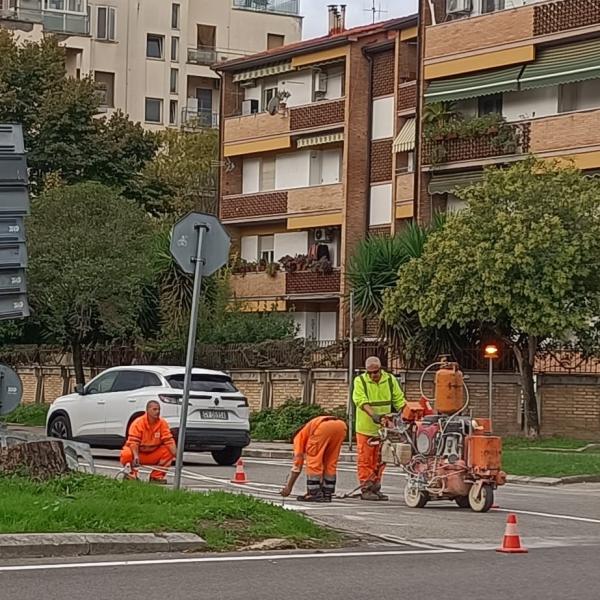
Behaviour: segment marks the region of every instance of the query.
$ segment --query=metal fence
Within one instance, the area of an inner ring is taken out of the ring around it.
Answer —
[[[233,4],[234,8],[265,12],[293,15],[299,15],[300,13],[299,0],[233,0]]]

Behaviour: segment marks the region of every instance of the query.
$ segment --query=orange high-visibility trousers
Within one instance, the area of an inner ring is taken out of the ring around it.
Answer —
[[[150,452],[139,452],[139,457],[140,465],[144,465],[159,466],[165,469],[169,468],[173,462],[174,458],[171,452],[167,446],[162,445]],[[120,461],[123,466],[133,463],[133,452],[130,447],[124,446],[121,451],[120,457]],[[166,477],[166,473],[153,469],[150,475],[150,479],[157,479],[161,480]],[[132,475],[137,477],[138,473],[137,469],[132,469]]]
[[[383,469],[380,463],[380,444],[370,445],[368,442],[372,436],[356,433],[357,443],[357,465],[359,482],[363,488],[371,485],[376,487],[380,486],[383,473]]]
[[[313,433],[308,442],[306,449],[306,471],[307,477],[318,478],[325,476],[335,477],[341,448],[346,436],[347,430],[346,424],[340,420],[328,420],[321,423]]]

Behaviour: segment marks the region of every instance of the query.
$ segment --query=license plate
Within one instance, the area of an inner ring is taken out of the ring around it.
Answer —
[[[228,412],[224,410],[200,410],[200,418],[207,420],[228,420]]]

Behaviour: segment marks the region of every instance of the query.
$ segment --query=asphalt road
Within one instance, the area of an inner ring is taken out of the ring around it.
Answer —
[[[5,600],[62,600],[70,598],[165,600],[209,599],[214,600],[349,600],[357,598],[380,600],[397,600],[401,598],[437,598],[447,600],[517,599],[538,600],[597,600],[600,587],[600,575],[597,565],[597,555],[584,548],[560,548],[542,550],[523,555],[501,555],[494,552],[405,550],[397,548],[376,553],[290,554],[270,556],[201,557],[153,558],[149,563],[123,562],[122,557],[104,558],[103,564],[96,561],[59,562],[52,564],[30,561],[27,566],[0,565],[0,599]]]
[[[357,499],[337,499],[331,504],[307,505],[288,498],[284,504],[277,492],[285,480],[290,465],[285,461],[254,459],[244,460],[249,483],[243,486],[229,484],[235,468],[216,466],[209,454],[191,454],[186,457],[184,485],[196,491],[219,489],[251,494],[293,510],[302,510],[313,518],[335,527],[366,535],[375,535],[388,541],[398,542],[416,547],[443,547],[466,550],[484,550],[497,548],[502,538],[508,512],[514,512],[519,519],[518,527],[524,543],[528,548],[581,547],[596,546],[595,551],[600,551],[600,484],[575,484],[557,487],[512,484],[501,487],[498,491],[496,500],[498,507],[485,515],[459,508],[452,502],[434,502],[421,509],[409,509],[403,502],[404,479],[398,470],[390,468],[385,474],[384,488],[391,498],[390,502],[367,503]],[[349,491],[356,486],[354,465],[342,465],[338,472],[338,493]],[[115,455],[109,451],[98,451],[97,465],[107,473],[117,473],[118,465],[114,459],[100,458]],[[300,495],[304,490],[304,480],[300,479],[294,492]]]

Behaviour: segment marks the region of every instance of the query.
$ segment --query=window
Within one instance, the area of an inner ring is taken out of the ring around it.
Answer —
[[[178,89],[178,83],[179,71],[178,69],[174,69],[172,68],[170,72],[170,92],[173,93],[177,93]]]
[[[373,101],[372,108],[372,138],[373,140],[393,137],[394,131],[394,97],[387,97],[385,98],[379,98]]]
[[[145,98],[145,121],[151,123],[162,123],[162,99],[150,98]]]
[[[310,185],[315,186],[339,183],[341,180],[341,158],[342,153],[341,149],[334,149],[319,151],[318,150],[311,152],[310,161]]]
[[[600,80],[596,79],[583,81],[559,85],[559,93],[558,112],[560,113],[578,110],[584,110],[600,107]]]
[[[409,151],[407,154],[407,172],[411,173],[414,172],[414,151]]]
[[[116,18],[116,8],[108,7],[98,6],[97,8],[96,19],[96,38],[101,40],[114,41],[116,38],[116,30],[115,26]]]
[[[266,111],[268,107],[269,103],[277,94],[278,88],[276,87],[269,87],[271,88],[266,88],[263,93],[263,111]]]
[[[503,100],[502,94],[493,94],[495,95],[484,96],[478,98],[478,115],[483,116],[489,114],[502,114]]]
[[[171,40],[171,61],[174,62],[178,62],[179,58],[179,38],[177,37],[172,37]]]
[[[229,377],[216,375],[200,375],[192,374],[191,387],[191,391],[206,392],[239,392]],[[177,389],[183,389],[184,378],[184,374],[171,375],[166,378],[171,387]]]
[[[178,103],[176,100],[170,100],[169,109],[169,124],[173,125],[177,125]]]
[[[95,71],[94,78],[100,97],[100,106],[108,108],[114,108],[114,90],[115,74],[109,72]]]
[[[111,371],[113,372],[106,373],[99,376],[90,383],[87,387],[85,391],[86,394],[91,394],[106,393],[110,392],[114,382],[119,372],[117,371]]]
[[[481,8],[481,12],[485,14],[485,13],[489,13],[505,9],[505,0],[482,0]]]
[[[171,28],[176,30],[180,28],[180,4],[174,3],[172,6],[171,24]]]
[[[146,387],[161,387],[162,385],[160,379],[155,374],[141,371],[125,370],[119,372],[111,391],[114,392],[135,390]]]
[[[259,179],[259,187],[260,191],[271,190],[275,189],[275,176],[276,166],[275,157],[265,158],[261,159]]]
[[[258,243],[258,259],[264,261],[269,264],[274,262],[274,235],[269,235],[265,236],[259,236]]]
[[[147,34],[147,44],[146,55],[148,58],[161,59],[163,58],[164,36],[153,34]]]
[[[369,222],[370,226],[384,225],[391,223],[392,207],[392,184],[384,184],[371,186],[370,193]]]
[[[214,49],[216,45],[216,27],[209,25],[197,24],[197,48],[203,48]]]
[[[285,39],[285,35],[267,33],[267,48],[268,50],[280,47],[284,45]]]
[[[84,13],[84,5],[83,0],[44,0],[44,10],[61,11],[66,11],[76,13]]]

